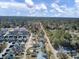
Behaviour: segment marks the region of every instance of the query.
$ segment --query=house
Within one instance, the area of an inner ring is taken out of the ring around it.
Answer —
[[[10,30],[6,36],[5,33],[2,37],[1,35],[0,38],[3,38],[0,40],[10,41],[10,42],[19,40],[20,41],[27,41],[28,37],[29,39],[30,34],[26,28],[13,28],[15,29],[11,31]]]
[[[66,47],[60,47],[58,51],[58,53],[62,53],[60,52],[67,54],[71,54],[69,55],[73,56],[77,55],[77,53],[75,49]]]

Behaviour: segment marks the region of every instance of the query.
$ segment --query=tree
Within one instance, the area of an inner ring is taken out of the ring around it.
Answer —
[[[56,30],[53,34],[53,41],[54,45],[57,45],[58,46],[62,44],[64,40],[64,35],[65,31],[61,29],[62,30]]]
[[[71,33],[70,35],[67,31],[66,33],[65,31],[64,38],[70,40],[71,37],[72,39]]]
[[[59,59],[68,59],[68,56],[66,54],[62,53],[58,53],[58,55]]]

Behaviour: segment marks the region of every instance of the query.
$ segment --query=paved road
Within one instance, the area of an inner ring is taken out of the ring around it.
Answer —
[[[41,28],[43,31],[45,35],[45,37],[47,41],[52,53],[53,53],[55,59],[58,59],[56,52],[57,54],[57,52],[52,46],[48,37],[45,30],[44,29],[43,25],[40,23]]]
[[[26,52],[30,47],[32,45],[30,45],[32,41],[31,42],[32,38],[32,32],[28,40],[25,44],[25,48],[24,57],[21,59],[26,59]]]

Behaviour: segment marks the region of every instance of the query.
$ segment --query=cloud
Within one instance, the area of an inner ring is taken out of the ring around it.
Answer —
[[[79,0],[75,0],[76,9],[75,7],[68,7],[68,6],[64,4],[65,5],[59,5],[59,1],[61,0],[56,0],[56,1],[49,5],[47,5],[47,4],[42,2],[38,4],[36,4],[31,0],[25,0],[26,3],[10,2],[0,2],[0,15],[9,15],[22,16],[44,16],[48,17],[46,16],[53,17],[62,17],[60,16],[65,17],[79,17],[79,7],[78,9],[79,4]]]
[[[52,2],[51,7],[59,12],[64,12],[60,7],[58,4],[54,3],[53,4]]]
[[[79,1],[79,0],[76,0],[74,1],[78,3]]]
[[[38,10],[43,10],[41,9],[46,10],[47,8],[47,6],[43,3],[35,5],[35,9]]]
[[[68,7],[67,5],[64,4],[64,5],[60,5],[56,3],[53,3],[51,5],[52,8],[50,9],[50,11],[52,14],[55,14],[53,16],[55,16],[55,17],[79,17],[79,12],[78,11],[79,9],[77,9],[78,7],[76,8],[75,7]],[[77,3],[79,2],[78,0]],[[51,16],[52,16],[52,15]]]
[[[26,4],[20,3],[8,2],[0,2],[0,8],[26,8],[27,7]]]
[[[47,9],[47,7],[43,2],[41,5],[40,3],[41,9]]]
[[[31,0],[25,0],[25,2],[29,5],[34,5],[34,2]]]
[[[75,4],[77,8],[78,7],[79,9],[79,0],[75,0]]]
[[[4,13],[5,12],[7,13],[5,15],[19,15],[17,16],[22,15],[20,16],[24,15],[28,15],[26,16],[31,15],[31,16],[34,15],[32,16],[36,15],[34,16],[38,15],[39,17],[38,13],[39,14],[41,15],[45,13],[47,9],[47,7],[44,3],[36,4],[31,8],[28,7],[26,3],[22,3],[12,2],[0,2],[0,10]],[[39,12],[42,10],[43,10],[42,14]],[[8,11],[9,14],[7,14]],[[5,8],[5,9],[4,10],[4,8]],[[3,10],[4,11],[2,11],[2,10]],[[10,10],[11,10],[11,11],[10,12]],[[45,12],[44,13],[44,11],[45,11]],[[2,14],[2,13],[1,12],[1,14]],[[4,15],[4,14],[3,14],[3,15]]]
[[[79,17],[79,0],[75,0],[75,6],[73,7],[69,7],[65,4],[63,5],[59,5],[60,1],[59,3],[59,0],[57,0],[51,4],[51,9],[49,11],[51,14],[51,16],[60,17]],[[53,14],[53,15],[52,16],[52,14]]]

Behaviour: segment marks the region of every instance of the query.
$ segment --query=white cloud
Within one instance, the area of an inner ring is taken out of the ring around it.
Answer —
[[[75,0],[75,6],[77,7],[67,7],[67,5],[63,4],[65,5],[61,5],[57,4],[59,3],[59,0],[56,0],[55,2],[51,4],[52,9],[51,7],[50,12],[55,15],[52,16],[54,16],[58,17],[56,16],[61,17],[79,17],[79,0]],[[56,1],[57,1],[57,2],[56,3]]]
[[[43,10],[47,10],[47,6],[43,3],[35,5],[35,9],[40,10],[45,9]]]
[[[40,16],[37,14],[43,15],[39,12],[42,10],[43,10],[43,14],[47,12],[46,9],[47,11],[47,6],[43,3],[37,4],[35,5],[31,8],[28,7],[27,4],[23,3],[11,2],[0,2],[0,10],[2,7],[3,10],[7,12],[6,9],[10,9],[11,10],[11,8],[14,12],[14,14],[12,13],[12,15],[31,15],[31,16],[34,15],[38,16],[36,15]],[[5,9],[6,10],[3,9],[4,7]],[[9,12],[11,13],[11,11]],[[39,11],[36,11],[37,10]],[[15,13],[15,11],[16,11],[16,12]],[[45,12],[44,13],[44,11],[45,11]],[[24,14],[24,12],[25,12],[25,13]],[[10,15],[11,15],[11,14],[10,14]]]
[[[60,7],[58,4],[54,3],[53,4],[52,2],[51,7],[59,12],[64,12]]]
[[[79,7],[79,0],[75,0],[75,4],[78,9]]]
[[[53,3],[52,5],[51,3],[52,9],[50,9],[50,12],[54,14],[54,16],[55,16],[58,17],[56,16],[61,17],[78,17],[79,13],[75,7],[67,7],[67,5],[61,5],[61,6],[55,3]]]
[[[9,2],[0,2],[0,8],[26,8],[27,7],[26,4],[21,3],[17,3]]]
[[[79,0],[75,0],[76,3],[79,3]]]
[[[47,6],[46,5],[42,3],[40,6],[41,6],[41,9],[47,9]]]
[[[25,2],[29,5],[34,5],[33,1],[31,0],[25,0]]]
[[[68,17],[78,17],[79,16],[79,9],[78,6],[79,6],[79,0],[75,0],[75,1],[77,8],[74,8],[74,7],[67,7],[67,5],[61,5],[61,6],[57,4],[59,3],[59,0],[56,0],[56,2],[51,4],[51,9],[49,4],[49,7],[50,9],[48,9],[48,6],[45,3],[34,4],[34,2],[32,0],[25,0],[26,1],[26,3],[17,3],[17,2],[0,2],[0,16],[2,13],[3,15],[6,14],[6,15],[9,15],[4,12],[7,12],[8,13],[9,12],[10,15],[11,15],[11,13],[12,13],[12,15],[18,15],[18,16],[22,16],[25,15],[25,16],[54,16],[57,17],[58,16],[58,17],[61,17],[62,16],[62,17],[67,17],[68,16]],[[28,4],[29,6],[34,6],[31,8],[28,7]],[[12,11],[10,11],[10,12],[9,11],[6,11],[8,9],[12,10]],[[6,8],[8,8],[6,9]],[[1,11],[3,11],[1,12]],[[14,11],[12,12],[12,11]],[[1,9],[2,8],[2,9]],[[5,9],[4,8],[5,8]],[[3,14],[4,13],[4,14]]]

